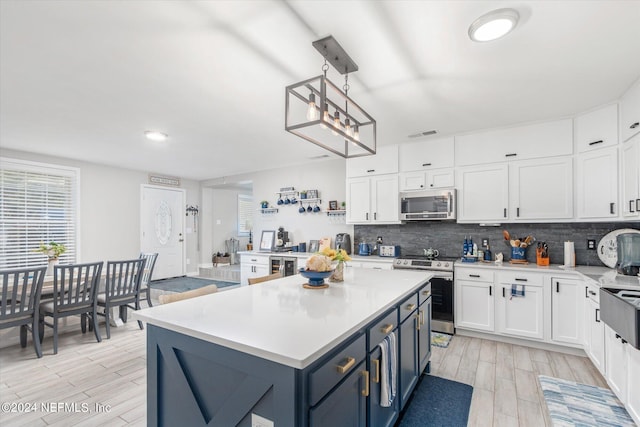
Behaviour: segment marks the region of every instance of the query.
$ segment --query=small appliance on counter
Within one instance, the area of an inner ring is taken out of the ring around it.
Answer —
[[[336,235],[335,242],[335,246],[336,250],[343,249],[345,250],[347,254],[351,254],[352,251],[351,246],[351,242],[350,235],[347,233],[339,233]]]
[[[379,245],[378,248],[378,255],[381,257],[396,257],[400,256],[400,246],[396,245]]]
[[[371,255],[371,245],[364,242],[363,242],[359,244],[359,246],[358,255],[363,256],[367,256]]]
[[[278,231],[276,237],[276,247],[280,248],[285,247],[289,240],[288,232],[284,230],[284,228],[279,226]]]
[[[616,269],[618,273],[625,275],[637,276],[640,272],[640,234],[636,233],[622,233],[617,236],[617,258]]]

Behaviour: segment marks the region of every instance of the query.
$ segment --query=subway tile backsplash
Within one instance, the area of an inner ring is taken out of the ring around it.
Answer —
[[[510,247],[505,243],[502,232],[504,230],[519,238],[530,234],[538,241],[543,241],[548,244],[551,264],[564,264],[564,241],[575,241],[576,265],[586,265],[603,266],[595,250],[587,250],[587,239],[596,239],[596,246],[602,237],[611,231],[622,228],[640,229],[640,222],[560,223],[543,223],[527,224],[521,223],[503,224],[499,227],[481,226],[477,224],[462,224],[446,221],[426,221],[422,222],[409,222],[399,225],[354,225],[354,248],[356,252],[360,242],[375,243],[378,236],[382,236],[384,244],[392,244],[401,245],[401,254],[422,254],[422,249],[431,247],[440,250],[440,257],[460,257],[462,253],[462,245],[465,236],[470,236],[480,249],[482,238],[488,238],[492,253],[503,252],[505,261],[510,260]],[[527,260],[535,264],[535,242],[533,248],[527,249]]]

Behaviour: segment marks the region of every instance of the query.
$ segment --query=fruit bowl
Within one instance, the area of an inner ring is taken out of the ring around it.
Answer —
[[[313,286],[322,286],[324,283],[324,279],[328,278],[333,272],[333,270],[323,272],[313,271],[302,269],[298,270],[302,276],[308,279],[308,285]]]

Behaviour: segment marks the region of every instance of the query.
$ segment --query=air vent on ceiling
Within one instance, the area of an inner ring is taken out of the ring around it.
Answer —
[[[437,133],[437,130],[428,130],[430,131],[426,131],[410,135],[409,134],[409,138],[416,138],[426,136],[433,135]]]
[[[327,154],[322,154],[324,155],[312,156],[314,157],[309,157],[309,159],[313,160],[325,158],[331,157]]]

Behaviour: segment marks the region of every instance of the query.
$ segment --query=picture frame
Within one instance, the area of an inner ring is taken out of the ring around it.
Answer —
[[[329,210],[337,210],[338,208],[338,202],[335,200],[331,201],[329,201]]]
[[[311,253],[315,253],[319,251],[319,240],[310,240],[309,245],[308,252]]]
[[[271,252],[273,249],[275,241],[276,231],[274,230],[263,230],[262,233],[259,248],[259,252]]]
[[[307,198],[311,199],[315,199],[318,198],[318,190],[308,190],[307,193]]]

